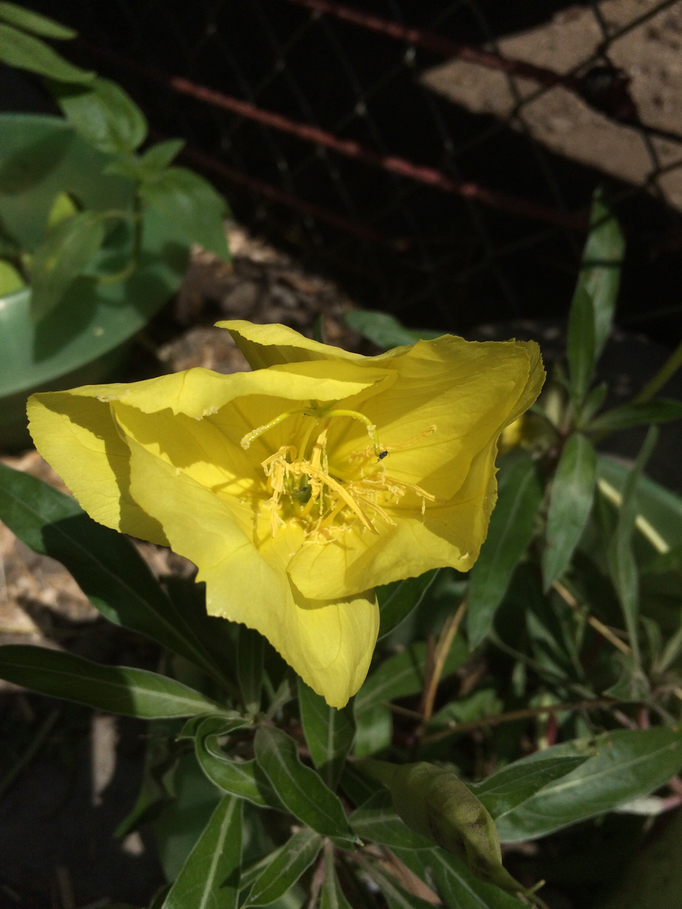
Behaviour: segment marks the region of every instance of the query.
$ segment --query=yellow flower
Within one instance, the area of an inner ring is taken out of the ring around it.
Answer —
[[[377,357],[364,357],[306,339],[288,327],[235,321],[218,323],[232,333],[254,371],[226,376],[200,368],[131,384],[113,384],[35,395],[29,401],[30,428],[37,448],[62,477],[86,511],[98,522],[146,540],[167,545],[199,566],[198,579],[206,582],[208,613],[252,626],[266,636],[289,664],[332,706],[342,707],[364,682],[376,641],[379,619],[374,587],[443,565],[468,570],[478,555],[496,497],[495,460],[499,435],[536,399],[545,378],[537,344],[513,342],[472,343],[450,336],[395,349]]]

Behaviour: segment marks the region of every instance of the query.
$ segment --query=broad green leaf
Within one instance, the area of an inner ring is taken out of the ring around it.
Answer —
[[[493,885],[482,882],[473,875],[461,860],[439,848],[415,851],[398,848],[394,850],[398,858],[419,877],[423,880],[432,882],[447,909],[518,909],[522,905],[516,898]]]
[[[142,112],[126,92],[117,83],[98,77],[85,86],[66,85],[62,83],[51,84],[51,89],[64,114],[76,132],[89,143],[102,152],[113,154],[129,154],[135,151],[144,140],[147,133],[147,122]]]
[[[640,659],[638,630],[639,600],[639,583],[636,563],[632,546],[632,539],[637,513],[637,481],[657,441],[658,435],[655,427],[651,427],[625,485],[616,529],[607,551],[610,575],[622,607],[635,663],[639,665]]]
[[[435,569],[415,578],[410,578],[376,588],[380,611],[380,622],[379,639],[388,634],[402,622],[412,611],[418,607],[439,573],[439,569]]]
[[[105,227],[101,214],[85,210],[64,220],[51,230],[43,244],[36,249],[31,263],[31,315],[36,322],[42,319],[60,303],[70,284],[89,268],[105,237]]]
[[[407,891],[400,885],[395,877],[385,872],[377,862],[372,862],[368,872],[372,880],[379,888],[391,909],[432,909],[433,904]]]
[[[238,904],[242,841],[242,801],[228,795],[223,798],[214,811],[208,824],[193,849],[163,902],[163,909],[237,909]]]
[[[512,764],[495,773],[479,784],[471,784],[470,788],[483,804],[495,820],[522,804],[547,785],[565,776],[585,762],[587,755],[560,755],[550,756],[551,749],[547,749],[547,759],[529,762],[519,761]]]
[[[614,317],[625,247],[624,238],[617,221],[606,199],[604,191],[600,188],[595,192],[590,216],[590,232],[583,253],[580,273],[578,280],[578,288],[584,288],[589,295],[593,305],[595,358],[599,356],[608,337]]]
[[[201,713],[218,713],[223,708],[198,692],[170,678],[145,670],[126,667],[104,666],[74,655],[32,645],[5,645],[0,648],[0,677],[45,695],[72,700],[103,711],[148,719],[190,716]]]
[[[589,428],[591,432],[610,432],[643,425],[664,423],[682,418],[682,401],[665,398],[658,398],[647,402],[626,404],[602,413],[591,422]]]
[[[393,723],[391,711],[379,702],[359,713],[355,713],[356,732],[353,752],[356,757],[366,757],[374,755],[390,746],[393,733]]]
[[[209,183],[191,171],[180,167],[171,167],[145,178],[140,187],[140,194],[146,203],[156,210],[163,218],[174,225],[183,235],[189,243],[197,243],[225,260],[229,258],[223,219],[227,209],[225,201]]]
[[[309,829],[304,829],[293,835],[254,882],[243,906],[262,906],[270,904],[286,893],[299,879],[316,858],[323,846],[323,837]]]
[[[568,566],[588,520],[592,506],[596,481],[596,455],[590,442],[581,433],[572,433],[564,446],[551,489],[547,521],[545,549],[543,553],[542,564],[545,592],[561,576]]]
[[[221,736],[214,733],[203,735],[198,733],[195,740],[196,755],[199,764],[206,776],[219,788],[227,793],[246,800],[260,807],[270,807],[283,810],[282,804],[266,775],[255,760],[236,760],[229,758],[222,748],[220,742]]]
[[[156,144],[146,150],[141,157],[139,161],[141,171],[146,175],[150,176],[159,172],[169,166],[185,145],[184,139],[171,139]]]
[[[258,632],[240,624],[238,631],[237,656],[237,673],[244,706],[247,712],[255,715],[260,711],[261,703],[261,692],[263,676],[263,665],[264,639]]]
[[[0,24],[0,62],[12,66],[30,71],[49,78],[66,82],[87,83],[95,78],[95,72],[84,70],[67,62],[48,45],[41,40],[23,32],[9,25]]]
[[[352,748],[355,735],[355,724],[351,704],[340,710],[328,706],[325,700],[299,679],[298,686],[301,721],[312,760],[323,779],[331,789],[335,789],[345,761]]]
[[[57,40],[66,40],[77,37],[77,32],[25,7],[3,0],[0,4],[0,19],[23,30],[40,36]]]
[[[492,624],[495,613],[502,601],[517,563],[523,554],[533,535],[536,514],[542,500],[543,490],[537,474],[535,463],[529,455],[520,458],[501,477],[497,504],[491,516],[488,533],[479,557],[470,573],[467,624],[469,635],[469,646],[473,649],[484,639]]]
[[[73,499],[38,479],[0,464],[0,518],[32,551],[55,558],[68,569],[92,604],[110,621],[153,639],[196,664],[218,679],[222,679],[221,670],[208,656],[194,629],[168,598],[135,548],[126,537],[91,520]]]
[[[17,269],[10,262],[0,259],[0,297],[7,296],[26,287],[26,282]]]
[[[602,814],[650,793],[667,782],[682,767],[682,732],[674,727],[608,733],[597,738],[599,752],[567,775],[546,786],[535,795],[507,814],[499,818],[497,824],[500,840],[510,842],[539,837],[573,823]]]
[[[391,848],[428,849],[433,848],[433,842],[410,829],[397,814],[390,793],[383,787],[373,795],[350,815],[349,821],[356,834],[364,840],[381,844]]]
[[[326,785],[318,774],[301,763],[296,744],[287,734],[276,728],[263,726],[258,729],[254,743],[256,759],[270,781],[281,801],[293,815],[319,833],[329,837],[343,848],[350,848],[357,840],[349,825],[340,800]]]
[[[588,291],[579,283],[573,298],[569,315],[567,349],[569,369],[571,397],[579,411],[588,392],[596,361],[595,320],[593,301]]]
[[[411,330],[406,328],[393,316],[382,312],[363,310],[354,310],[345,314],[345,321],[350,327],[383,349],[389,349],[404,345],[411,345],[420,339],[433,339],[439,337],[444,333],[428,330]]]
[[[357,717],[376,706],[394,699],[419,693],[424,686],[428,655],[426,642],[417,642],[399,653],[385,660],[368,678],[355,698],[355,713]],[[442,678],[458,669],[468,655],[468,650],[461,637],[457,636],[453,642],[443,668]]]
[[[325,865],[325,872],[320,899],[320,909],[352,909],[351,905],[344,894],[338,879],[334,865],[333,854],[332,850],[326,846]]]

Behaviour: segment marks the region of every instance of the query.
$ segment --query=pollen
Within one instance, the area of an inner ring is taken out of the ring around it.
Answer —
[[[283,524],[294,523],[303,529],[307,541],[327,544],[354,528],[378,534],[380,525],[396,526],[390,508],[410,494],[421,500],[420,512],[423,520],[427,502],[436,502],[435,496],[419,486],[396,478],[387,473],[385,460],[392,451],[405,450],[437,430],[432,426],[408,440],[388,445],[381,445],[376,425],[365,415],[358,411],[312,402],[307,406],[288,410],[246,434],[240,443],[246,451],[254,441],[294,415],[303,415],[290,443],[282,445],[261,462],[267,498],[260,499],[271,536],[275,537]],[[330,448],[331,429],[347,419],[363,424],[372,443],[353,451],[342,460]]]

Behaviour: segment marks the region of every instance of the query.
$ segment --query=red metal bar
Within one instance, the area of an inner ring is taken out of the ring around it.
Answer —
[[[328,148],[344,156],[449,193],[476,200],[497,210],[534,219],[560,227],[586,233],[590,227],[586,213],[567,213],[520,196],[487,188],[471,181],[458,181],[433,168],[419,165],[398,156],[380,154],[364,147],[355,140],[341,139],[326,131],[306,124],[298,123],[281,115],[178,76],[172,76],[155,69],[143,66],[111,52],[82,43],[95,53],[126,67],[147,79],[208,104],[234,113],[322,147]]]
[[[525,61],[503,57],[499,54],[451,40],[430,31],[404,26],[394,21],[389,20],[328,0],[290,0],[288,1],[321,13],[328,14],[340,19],[412,44],[446,57],[457,57],[488,68],[502,71],[517,76],[529,78],[543,85],[550,87],[560,84],[576,91],[579,87],[579,80],[571,76],[565,76],[547,68],[536,66]]]

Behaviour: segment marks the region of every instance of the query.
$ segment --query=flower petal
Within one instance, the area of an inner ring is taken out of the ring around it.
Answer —
[[[309,360],[353,361],[360,362],[368,360],[361,355],[309,339],[293,329],[281,324],[257,324],[242,320],[229,320],[216,323],[216,327],[225,328],[229,331],[250,365],[255,370],[286,363],[298,363]]]

